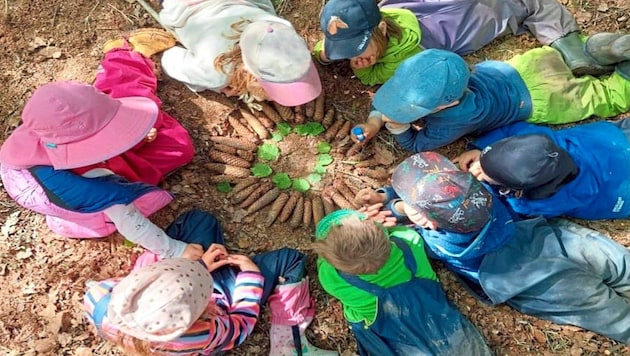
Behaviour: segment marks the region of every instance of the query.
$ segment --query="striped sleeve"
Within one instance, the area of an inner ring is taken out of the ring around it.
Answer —
[[[260,301],[262,297],[264,278],[259,272],[241,272],[236,276],[232,305],[228,306],[223,315],[205,315],[197,321],[181,336],[175,340],[160,345],[156,349],[165,355],[178,355],[207,354],[213,351],[229,350],[243,343],[251,333],[257,320],[260,310]]]
[[[98,332],[100,332],[100,327],[103,317],[106,312],[108,303],[102,305],[106,298],[110,295],[113,288],[117,285],[121,278],[115,278],[97,282],[88,282],[88,289],[84,297],[84,306],[88,320],[92,324],[96,326]]]
[[[251,334],[260,312],[260,303],[263,292],[264,278],[259,272],[240,272],[236,278],[232,305],[228,308],[228,314],[222,317],[217,318],[218,326],[223,332],[217,331],[217,338],[222,338],[218,344],[223,345],[221,350],[228,350],[243,343],[247,337]]]

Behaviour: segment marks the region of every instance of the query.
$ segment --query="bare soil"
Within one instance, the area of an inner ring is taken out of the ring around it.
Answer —
[[[59,237],[49,231],[42,216],[18,206],[0,189],[0,352],[9,355],[122,355],[115,347],[95,336],[83,317],[82,300],[86,281],[125,275],[141,249],[125,247],[119,234],[97,240],[75,240]],[[102,55],[101,46],[107,39],[140,27],[158,27],[157,23],[136,2],[121,0],[99,1],[17,0],[1,2],[0,44],[3,49],[0,58],[0,140],[4,141],[20,121],[21,108],[35,88],[50,81],[65,80],[91,81]],[[207,178],[210,174],[204,166],[209,160],[209,136],[225,134],[227,117],[237,106],[236,101],[211,93],[194,94],[178,83],[163,76],[159,93],[164,102],[164,109],[177,117],[190,132],[195,142],[196,154],[192,163],[168,177],[164,186],[176,194],[176,201],[151,218],[162,227],[190,208],[201,208],[215,213],[224,224],[228,247],[233,250],[254,253],[284,246],[297,248],[309,254],[312,293],[317,301],[317,316],[307,334],[314,344],[350,355],[356,351],[356,345],[344,321],[340,304],[325,294],[317,282],[314,257],[311,251],[312,228],[291,229],[285,224],[276,224],[269,228],[264,227],[264,213],[245,216]],[[630,347],[572,326],[561,326],[518,313],[505,306],[491,308],[476,301],[460,287],[449,272],[436,263],[441,281],[449,296],[482,332],[492,349],[499,355],[630,355]],[[352,121],[358,122],[367,116],[371,96],[375,89],[362,86],[344,63],[320,68],[327,102]],[[625,0],[573,0],[565,4],[573,11],[586,34],[604,31],[630,31],[630,4]],[[318,38],[319,14],[323,1],[283,2],[281,13],[294,24],[312,46]],[[472,63],[485,59],[505,59],[537,45],[528,34],[501,40],[467,58]],[[268,315],[264,314],[247,342],[229,355],[263,355],[268,353]],[[608,234],[624,245],[630,246],[629,221],[579,222]],[[301,175],[300,166],[314,159],[306,147],[288,155],[290,163],[279,163]],[[405,155],[384,132],[375,143],[394,153],[397,162]],[[465,139],[439,151],[452,157],[464,149]],[[151,5],[158,10],[157,0]]]

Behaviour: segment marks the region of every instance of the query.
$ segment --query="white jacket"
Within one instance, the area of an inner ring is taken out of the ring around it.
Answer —
[[[186,84],[192,91],[202,91],[207,89],[219,92],[228,85],[228,77],[214,67],[214,61],[217,56],[230,50],[239,39],[229,37],[235,33],[230,26],[234,23],[245,19],[253,22],[262,20],[282,23],[291,26],[289,22],[277,16],[270,0],[165,0],[159,15],[163,25],[170,27],[174,30],[180,42],[185,47],[174,47],[164,52],[162,59],[162,67],[167,75]]]

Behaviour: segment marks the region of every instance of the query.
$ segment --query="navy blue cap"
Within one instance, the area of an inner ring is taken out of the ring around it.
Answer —
[[[548,136],[539,134],[507,137],[488,146],[484,149],[480,157],[480,165],[485,174],[501,186],[517,191],[521,191],[525,198],[534,199],[542,199],[547,198],[554,194],[577,175],[579,171],[572,158],[567,151],[560,147]]]
[[[347,59],[358,56],[365,51],[370,42],[372,30],[378,25],[381,20],[381,14],[375,0],[330,0],[324,7],[322,11],[321,22],[320,26],[325,35],[324,48],[326,57],[332,60],[336,60]]]

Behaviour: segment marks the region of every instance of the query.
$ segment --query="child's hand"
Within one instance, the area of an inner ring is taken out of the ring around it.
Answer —
[[[364,188],[357,193],[354,201],[362,206],[367,206],[376,204],[380,203],[384,203],[386,198],[386,193],[378,193],[370,188]]]
[[[474,162],[476,161],[478,162],[481,155],[481,150],[476,150],[471,150],[463,153],[453,159],[452,158],[452,162],[457,164],[458,163],[461,170],[465,172],[468,172]]]
[[[201,258],[206,265],[209,271],[211,272],[225,265],[229,264],[229,261],[227,260],[228,254],[227,250],[223,245],[215,243],[211,245]]]
[[[155,128],[151,128],[151,129],[147,135],[146,138],[146,142],[150,143],[150,142],[154,141],[157,137],[157,129]]]
[[[248,256],[236,254],[232,254],[227,257],[227,261],[232,265],[237,266],[243,272],[247,271],[260,272],[260,270],[258,267]]]
[[[355,126],[361,128],[363,137],[363,140],[359,140],[359,138],[353,133],[351,133],[351,138],[354,142],[359,143],[359,142],[365,144],[371,140],[371,139],[377,135],[382,125],[377,125],[376,123],[372,123],[369,121],[364,124],[360,124]]]
[[[201,245],[197,244],[187,244],[183,253],[181,257],[183,257],[188,258],[193,260],[197,260],[202,257],[204,253],[203,248]]]
[[[485,174],[478,159],[471,164],[469,168],[469,172],[478,180],[484,182],[495,185],[500,185],[495,181]]]
[[[364,206],[357,211],[364,213],[368,219],[375,221],[381,224],[386,227],[391,227],[396,226],[396,218],[392,216],[392,212],[387,210],[381,210],[383,203],[379,203],[368,206]]]
[[[356,69],[360,69],[367,68],[372,66],[376,63],[376,59],[375,55],[371,55],[367,57],[354,57],[350,59],[350,64],[351,68]]]
[[[404,204],[404,211],[410,221],[419,226],[426,229],[437,230],[437,225],[433,221],[427,218],[425,214],[421,211],[407,204]]]

